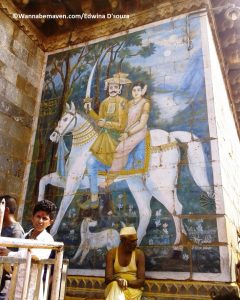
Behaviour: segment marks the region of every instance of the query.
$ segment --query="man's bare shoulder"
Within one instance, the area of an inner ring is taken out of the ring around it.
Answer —
[[[145,257],[145,255],[143,251],[141,249],[137,248],[136,247],[135,254],[136,252],[136,257],[141,257],[139,258],[144,257]]]
[[[115,257],[116,253],[116,249],[118,248],[113,248],[111,249],[107,252],[107,256],[110,257]]]

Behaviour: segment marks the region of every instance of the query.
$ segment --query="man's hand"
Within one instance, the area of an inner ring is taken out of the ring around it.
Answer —
[[[128,284],[127,280],[122,278],[117,278],[116,280],[120,288],[125,289],[127,288]]]
[[[92,102],[87,102],[84,104],[84,108],[86,112],[87,113],[92,110],[91,103]]]
[[[92,98],[88,97],[87,96],[84,100],[84,108],[86,112],[87,113],[92,110]]]
[[[38,262],[40,260],[36,255],[32,255],[32,257],[31,257],[33,262]]]
[[[125,133],[121,134],[118,140],[121,141],[123,141],[127,139],[128,135],[128,133],[127,132],[123,132]]]
[[[8,254],[10,251],[10,250],[4,247],[0,247],[0,256],[8,256]]]
[[[105,119],[100,119],[98,122],[98,126],[102,128],[102,126],[103,128],[106,122]]]

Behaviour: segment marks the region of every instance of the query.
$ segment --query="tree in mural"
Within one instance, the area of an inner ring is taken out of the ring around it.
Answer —
[[[63,112],[65,106],[73,90],[74,85],[79,79],[82,73],[86,68],[86,57],[89,52],[88,47],[83,47],[79,49],[65,52],[55,55],[49,57],[48,64],[46,70],[42,96],[42,106],[47,105],[51,102],[55,104],[50,108],[50,113],[45,116],[44,115],[39,117],[39,123],[34,151],[35,159],[43,162],[36,165],[36,169],[33,171],[36,179],[33,195],[37,194],[38,183],[43,174],[55,169],[55,162],[53,158],[57,149],[49,140],[50,133],[56,122],[56,119],[60,118]]]
[[[104,79],[109,78],[113,73],[118,72],[123,72],[124,70],[123,64],[125,59],[135,56],[141,56],[143,57],[150,56],[154,53],[155,49],[154,45],[150,42],[149,45],[143,46],[142,34],[130,34],[130,35],[122,37],[107,41],[105,43],[95,46],[93,50],[97,52],[96,58],[97,62],[95,92],[94,90],[95,98],[94,107],[98,109],[100,102],[100,93],[99,89],[101,85],[100,84],[101,79],[102,79],[101,75],[103,75]]]

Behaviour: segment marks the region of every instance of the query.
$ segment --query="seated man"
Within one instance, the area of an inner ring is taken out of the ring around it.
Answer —
[[[106,261],[106,266],[105,281],[107,285],[105,290],[105,294],[106,300],[140,300],[142,295],[142,291],[145,279],[145,258],[144,254],[140,249],[136,249],[137,243],[137,236],[136,231],[134,227],[124,227],[120,232],[120,245],[116,248],[111,249],[107,254]]]

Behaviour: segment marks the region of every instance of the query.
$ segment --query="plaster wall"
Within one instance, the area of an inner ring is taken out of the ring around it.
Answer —
[[[24,197],[22,194],[25,174],[27,163],[27,158],[31,150],[30,146],[32,137],[34,133],[34,125],[35,115],[38,110],[37,99],[44,58],[44,54],[28,36],[2,12],[0,12],[0,34],[1,38],[0,45],[0,194],[10,194],[16,196],[19,201]]]
[[[215,190],[222,199],[217,211],[219,215],[224,215],[225,221],[225,225],[222,224],[219,228],[219,236],[222,235],[222,229],[225,235],[224,239],[228,247],[229,255],[230,274],[232,281],[236,281],[235,272],[235,265],[238,260],[237,254],[239,249],[238,248],[237,230],[240,225],[240,210],[239,203],[240,187],[238,181],[240,174],[240,146],[239,139],[234,121],[232,109],[226,89],[216,50],[210,28],[208,23],[206,23],[207,27],[208,44],[209,48],[209,54],[207,64],[211,73],[211,78],[208,85],[212,85],[212,97],[210,101],[212,104],[211,112],[215,125],[217,141],[212,143],[214,159],[213,164],[215,164],[215,178],[217,176]]]
[[[212,52],[213,40],[209,30],[206,13],[197,12],[187,16],[183,15],[177,18],[137,28],[128,33],[124,32],[109,39],[117,42],[121,39],[125,40],[138,37],[144,45],[151,42],[154,50],[144,58],[138,57],[133,60],[129,59],[122,69],[132,80],[143,78],[148,84],[148,90],[153,106],[148,125],[150,130],[159,129],[178,134],[190,137],[185,143],[186,148],[178,151],[180,162],[178,169],[178,181],[173,183],[169,178],[174,162],[170,161],[173,157],[172,152],[160,151],[162,161],[167,154],[168,163],[164,166],[160,165],[156,188],[148,178],[149,189],[155,193],[151,200],[151,216],[148,221],[147,234],[142,237],[141,245],[146,253],[148,276],[152,278],[169,279],[213,280],[230,282],[232,279],[229,273],[229,245],[226,230],[226,223],[219,146],[215,103],[217,98],[215,87],[218,83],[221,70],[216,67],[212,68],[211,61],[218,61],[216,52]],[[40,190],[39,178],[42,177],[41,196],[45,193],[45,184],[55,176],[56,160],[57,145],[48,140],[54,130],[60,115],[60,107],[65,111],[65,102],[74,102],[76,107],[84,114],[82,102],[86,94],[87,79],[82,78],[84,73],[71,69],[71,76],[82,79],[76,82],[67,98],[61,91],[71,90],[69,84],[64,88],[65,81],[61,82],[61,76],[54,69],[56,60],[63,71],[65,64],[74,62],[86,45],[82,44],[70,49],[62,49],[49,54],[46,66],[46,74],[51,74],[53,86],[44,81],[40,114],[26,195],[25,222],[30,213],[30,207],[37,198],[37,191]],[[70,271],[72,275],[103,275],[105,261],[99,259],[97,252],[93,249],[83,258],[74,256],[82,239],[79,235],[80,225],[86,221],[85,214],[87,210],[82,204],[89,190],[80,191],[67,191],[66,195],[76,195],[64,207],[67,213],[56,221],[55,238],[65,241],[65,255],[71,259]],[[120,229],[120,221],[127,217],[137,227],[141,229],[145,224],[138,225],[138,213],[141,212],[146,217],[146,198],[142,211],[136,206],[136,202],[125,183],[119,186],[113,186],[111,192],[111,204],[115,213],[107,215],[107,201],[105,194],[101,194],[101,206],[95,211],[87,211],[98,223],[98,232],[115,226]],[[171,214],[164,207],[173,201],[172,195],[177,195],[183,208],[180,213],[183,222],[182,227],[176,229]],[[50,183],[44,197],[54,200],[60,208],[65,194],[62,183],[52,188]],[[88,76],[95,63],[90,54],[81,61],[81,55],[77,62],[83,66],[83,72],[89,64]],[[108,48],[107,38],[95,41],[91,41],[86,51],[97,50],[99,45]],[[180,248],[174,245],[175,238],[184,228],[186,232],[187,240],[182,239]],[[97,93],[96,99],[104,99],[104,92],[97,92],[92,88],[92,94]],[[98,83],[101,88],[105,79],[105,74],[103,71]],[[107,248],[103,246],[98,249],[103,259]],[[67,135],[65,141],[69,151],[73,149]],[[193,149],[194,158],[187,153],[185,149]],[[110,63],[106,57],[104,68]],[[204,159],[196,150],[201,149]],[[66,180],[73,183],[76,177]],[[224,84],[222,94],[226,94]],[[69,131],[76,129],[67,126]],[[90,266],[89,262],[94,262],[94,266]],[[174,257],[175,251],[179,257]],[[110,74],[114,74],[114,67]],[[64,117],[63,122],[69,120]],[[136,72],[135,65],[139,66]],[[198,175],[203,171],[203,176]]]

